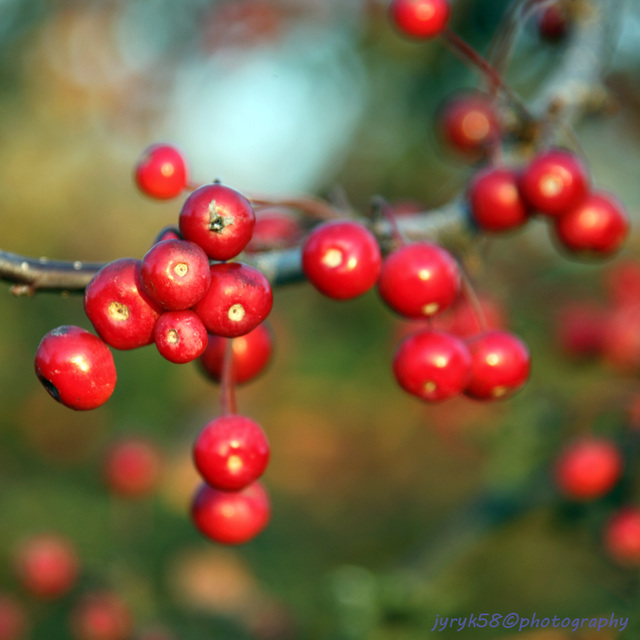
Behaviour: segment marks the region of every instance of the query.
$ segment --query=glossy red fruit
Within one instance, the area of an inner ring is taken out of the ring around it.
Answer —
[[[140,278],[143,289],[154,301],[167,310],[180,310],[189,309],[205,295],[210,283],[209,259],[203,250],[197,245],[191,242],[173,239],[168,239],[154,245],[143,257],[140,269]]]
[[[430,38],[438,35],[446,28],[450,15],[450,5],[449,0],[391,0],[389,7],[390,18],[400,32],[406,35],[417,38]]]
[[[209,332],[222,337],[236,337],[246,334],[265,320],[272,308],[273,296],[270,284],[264,275],[255,268],[237,262],[216,264],[210,267],[211,282],[206,294],[194,307]]]
[[[295,216],[284,209],[277,207],[270,207],[256,211],[256,221],[252,238],[244,249],[248,253],[254,253],[268,250],[289,248],[297,246],[303,234],[302,228]]]
[[[70,624],[73,640],[128,640],[132,631],[132,625],[131,614],[127,605],[117,594],[108,592],[101,592],[88,594],[79,602],[71,612]]]
[[[162,456],[158,448],[150,441],[139,438],[128,438],[114,444],[107,452],[103,464],[103,476],[108,489],[114,494],[120,497],[131,499],[143,498],[154,492],[161,478],[162,466]]]
[[[640,303],[640,263],[635,259],[626,259],[617,262],[608,267],[604,273],[604,286],[610,301],[615,305],[635,305]]]
[[[212,487],[227,491],[236,491],[244,488],[259,478],[266,469],[270,454],[269,443],[261,427],[254,421],[244,416],[233,414],[218,417],[205,425],[195,442],[193,453],[195,465],[205,481]]]
[[[588,302],[576,302],[565,305],[560,310],[556,318],[554,334],[557,345],[564,354],[571,357],[583,357],[596,356],[602,354],[607,323],[608,311],[597,304]]]
[[[180,231],[184,239],[198,244],[211,259],[218,260],[228,260],[236,256],[246,247],[252,236],[255,224],[255,213],[250,203],[243,195],[231,188],[220,184],[209,184],[200,187],[191,193],[182,206],[179,218]]]
[[[518,187],[518,176],[513,170],[500,168],[488,168],[477,173],[472,180],[469,187],[468,194],[472,219],[483,230],[497,232],[509,231],[525,224],[528,220],[528,210],[521,197]]]
[[[22,640],[26,638],[28,625],[27,620],[27,614],[24,606],[13,596],[9,594],[0,593],[0,640]]]
[[[142,192],[154,198],[161,199],[168,199],[173,198],[181,194],[187,185],[187,169],[183,154],[175,146],[164,144],[154,144],[147,148],[135,169],[135,181]]]
[[[480,334],[468,340],[467,345],[471,354],[472,363],[471,367],[472,373],[470,381],[465,390],[465,394],[473,398],[481,400],[493,400],[510,396],[522,387],[528,379],[530,371],[530,355],[526,344],[519,338],[511,333],[500,330],[491,330]]]
[[[154,328],[154,340],[159,353],[165,358],[173,363],[180,364],[194,361],[204,353],[208,343],[208,337],[207,330],[199,316],[194,311],[187,310],[183,311],[167,311],[160,316]]]
[[[265,324],[261,324],[245,335],[233,339],[231,350],[233,379],[236,384],[243,384],[253,379],[262,372],[270,360],[273,348],[273,339],[269,329]],[[228,339],[222,337],[209,334],[207,346],[199,361],[202,368],[206,375],[216,382],[221,380],[225,353]]]
[[[35,358],[35,373],[45,388],[54,399],[68,407],[77,410],[89,410],[99,407],[109,399],[115,388],[117,377],[113,356],[107,345],[98,337],[79,327],[68,325],[64,325],[51,331],[44,336],[38,347]]]
[[[560,217],[555,224],[555,235],[563,246],[573,252],[601,255],[609,255],[619,250],[623,244],[627,236],[629,228],[629,221],[624,206],[611,194],[600,191],[594,191],[578,205]]]
[[[131,258],[122,258],[106,265],[96,273],[85,289],[84,300],[84,309],[89,319],[100,336],[106,343],[117,349],[126,350],[144,346],[153,342],[153,329],[162,309],[141,289],[140,276],[141,261]]]
[[[426,242],[418,242],[400,247],[387,256],[383,263],[378,283],[378,290],[382,299],[391,309],[408,318],[429,317],[451,306],[458,296],[460,289],[461,276],[457,262],[446,250],[434,244]]]
[[[195,495],[191,510],[193,522],[202,534],[218,543],[233,545],[246,543],[258,535],[267,526],[270,516],[270,501],[266,491],[260,482],[256,482],[241,490],[232,492],[216,490],[205,483],[200,486]]]
[[[494,105],[490,97],[481,93],[468,93],[451,98],[443,106],[440,111],[438,121],[438,132],[445,144],[453,150],[472,158],[478,158],[484,154],[493,142],[497,140],[500,134],[500,126]]]
[[[374,235],[362,224],[350,221],[331,221],[315,227],[304,242],[302,250],[302,264],[304,273],[315,288],[328,297],[340,300],[350,299],[362,295],[374,286],[380,273],[382,259],[379,246]]]
[[[606,524],[604,532],[604,545],[607,552],[614,561],[624,566],[631,567],[640,567],[640,508],[634,507],[627,507],[618,511]]]
[[[564,215],[570,210],[578,206],[588,193],[590,181],[588,170],[579,157],[568,151],[561,149],[551,149],[536,156],[525,169],[521,178],[520,187],[523,198],[530,207],[539,213],[552,217]]]
[[[396,379],[402,388],[409,393],[427,401],[440,401],[458,394],[467,386],[471,373],[471,359],[468,349],[463,341],[448,333],[427,329],[408,337],[401,342],[393,357],[393,369]]]
[[[53,534],[42,534],[26,539],[17,546],[14,558],[14,564],[17,576],[24,588],[37,597],[44,599],[55,599],[69,592],[75,584],[78,576],[79,563],[75,548],[67,538]]]
[[[614,443],[606,439],[590,437],[578,440],[569,445],[562,451],[555,464],[555,478],[556,484],[561,493],[572,500],[586,501],[598,498],[609,492],[615,485],[621,476],[623,468],[623,461],[620,451]]]

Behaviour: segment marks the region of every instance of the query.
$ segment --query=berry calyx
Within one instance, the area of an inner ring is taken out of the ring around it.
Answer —
[[[555,481],[560,492],[570,499],[581,501],[586,501],[598,498],[609,492],[619,480],[623,469],[623,460],[619,450],[613,442],[602,438],[585,438],[576,441],[565,448],[558,458],[555,465]]]
[[[189,309],[204,296],[210,283],[209,260],[204,251],[197,245],[191,242],[173,239],[168,239],[155,244],[143,257],[140,269],[140,280],[145,293],[166,310],[180,310]]]
[[[604,547],[613,560],[621,565],[629,567],[640,567],[640,508],[634,507],[627,507],[618,511],[606,524],[604,532]]]
[[[242,336],[233,338],[231,349],[232,366],[232,375],[234,383],[242,384],[251,380],[261,373],[270,360],[273,348],[273,340],[269,329],[264,323]],[[213,335],[209,333],[207,346],[199,361],[202,368],[206,375],[216,382],[220,382],[222,378],[224,356],[228,338]]]
[[[186,163],[182,153],[174,146],[166,144],[153,144],[145,150],[135,169],[135,181],[142,192],[151,197],[159,199],[171,199],[181,194],[187,185],[187,172]]]
[[[208,344],[208,337],[207,330],[201,319],[194,311],[187,310],[183,311],[167,311],[160,316],[154,328],[154,340],[159,353],[168,360],[177,364],[182,364],[193,361],[203,354]]]
[[[563,246],[573,252],[584,253],[596,255],[609,255],[619,250],[627,237],[629,226],[628,216],[622,204],[611,194],[601,191],[595,191],[588,196],[572,209],[561,216],[555,223],[555,235]]]
[[[103,465],[103,473],[105,482],[109,490],[114,494],[122,498],[133,499],[145,497],[152,493],[158,485],[162,468],[162,460],[160,452],[154,444],[141,438],[128,438],[113,445],[106,454]]]
[[[401,33],[416,38],[431,38],[440,34],[446,28],[450,15],[450,7],[449,0],[392,0],[389,6],[389,14],[392,21]]]
[[[210,267],[211,281],[210,286],[203,298],[195,305],[194,310],[200,317],[209,332],[219,336],[234,337],[246,334],[265,320],[272,308],[273,298],[271,287],[266,277],[258,270],[250,266],[237,262],[215,264]]]
[[[578,205],[587,196],[590,180],[588,170],[578,156],[568,151],[561,149],[551,149],[536,156],[524,170],[521,177],[520,188],[524,199],[531,208],[542,214],[554,217],[561,216]]]
[[[255,224],[255,213],[250,203],[243,195],[231,188],[220,184],[208,184],[200,187],[191,193],[182,206],[179,218],[180,231],[184,239],[198,244],[211,259],[218,260],[228,260],[236,256],[246,247],[252,236]]]
[[[233,545],[246,543],[259,534],[267,526],[270,516],[270,504],[268,495],[261,482],[256,482],[239,491],[221,491],[203,483],[195,494],[191,511],[193,522],[202,534],[218,543]]]
[[[61,404],[76,410],[88,410],[97,408],[109,399],[115,388],[117,377],[113,356],[107,345],[98,337],[79,327],[68,325],[64,325],[51,331],[44,336],[38,347],[35,358],[35,371],[38,378],[50,395]]]
[[[528,221],[528,210],[520,195],[517,174],[513,171],[501,168],[489,168],[477,173],[470,184],[468,194],[472,219],[482,230],[497,232],[507,231],[521,226]]]
[[[460,290],[461,276],[457,262],[445,249],[428,242],[418,242],[398,248],[386,257],[383,262],[378,284],[378,290],[382,299],[391,309],[408,318],[429,317],[449,307],[457,298]]]
[[[73,545],[64,537],[53,534],[43,534],[26,539],[17,548],[14,559],[14,564],[18,579],[29,592],[42,599],[54,599],[63,595],[72,589],[77,579],[79,562]]]
[[[467,386],[471,373],[471,358],[464,341],[448,333],[428,329],[410,336],[402,341],[395,352],[393,360],[393,370],[397,381],[405,391],[426,401],[440,401],[458,394]]]
[[[530,355],[527,346],[521,339],[509,332],[500,330],[490,330],[477,335],[466,342],[471,355],[471,377],[469,383],[464,392],[468,396],[480,400],[493,400],[510,396],[522,387],[528,379],[530,371]]]
[[[208,422],[200,433],[194,445],[194,462],[203,479],[212,487],[227,491],[236,491],[245,487],[259,478],[267,467],[270,454],[269,444],[263,429],[254,421],[242,415],[225,415]]]
[[[350,221],[331,221],[315,227],[308,236],[302,248],[302,264],[304,273],[311,283],[322,293],[334,299],[345,300],[362,295],[374,286],[380,273],[382,259],[379,247],[374,235],[362,224]]]
[[[125,350],[141,347],[153,342],[153,330],[162,308],[143,291],[140,280],[141,261],[131,258],[122,258],[106,265],[96,273],[85,289],[84,300],[84,309],[89,319],[100,336],[106,343],[115,348]]]
[[[132,624],[131,615],[128,607],[122,599],[114,593],[105,592],[103,593],[93,593],[84,597],[71,612],[70,626],[74,640],[128,640],[132,631]]]

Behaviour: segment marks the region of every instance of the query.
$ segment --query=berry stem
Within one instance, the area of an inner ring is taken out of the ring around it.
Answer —
[[[461,269],[462,279],[462,288],[461,292],[466,302],[469,306],[472,312],[479,332],[485,332],[488,328],[486,317],[478,296],[468,276],[463,269]]]
[[[314,218],[322,220],[328,220],[341,219],[343,216],[333,206],[321,199],[308,196],[295,197],[289,198],[270,198],[254,196],[247,196],[252,205],[259,206],[280,206],[294,208]]]
[[[388,202],[383,196],[374,196],[371,201],[371,217],[375,220],[382,218],[386,220],[389,224],[391,229],[391,238],[400,246],[404,246],[407,242],[399,227],[396,216]]]
[[[233,362],[233,339],[227,337],[223,361],[223,365],[221,381],[221,399],[222,415],[228,415],[237,413],[237,407],[235,393],[235,380]]]

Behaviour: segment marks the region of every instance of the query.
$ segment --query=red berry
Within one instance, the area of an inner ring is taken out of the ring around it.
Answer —
[[[536,156],[524,171],[522,175],[520,186],[523,197],[529,206],[538,212],[552,217],[561,216],[570,210],[578,206],[588,193],[590,180],[588,170],[578,156],[568,151],[560,149],[551,149]]]
[[[302,229],[296,218],[286,210],[278,207],[260,209],[256,214],[256,221],[252,238],[245,248],[246,253],[253,253],[275,249],[280,249],[296,247],[302,235]]]
[[[555,228],[556,235],[563,246],[571,251],[605,255],[611,254],[619,250],[626,238],[629,227],[627,214],[622,204],[611,194],[601,191],[592,193],[575,207],[563,215],[556,221]]]
[[[27,615],[24,606],[15,598],[12,595],[0,593],[0,640],[24,640],[27,630]]]
[[[186,310],[184,311],[169,311],[162,314],[156,323],[154,330],[154,340],[159,353],[168,360],[174,363],[181,364],[193,361],[202,355],[207,347],[208,339],[207,330],[199,316],[194,311]]]
[[[146,440],[138,438],[128,438],[113,445],[107,453],[104,460],[103,471],[106,484],[110,491],[123,498],[140,498],[145,497],[152,493],[159,483],[162,467],[162,455],[154,444]]]
[[[613,310],[608,317],[603,328],[604,335],[602,349],[603,357],[606,362],[622,372],[633,373],[640,369],[640,304],[626,305]]]
[[[235,383],[240,384],[250,381],[258,375],[266,366],[270,359],[273,347],[271,332],[265,324],[261,324],[245,335],[233,339],[231,348],[233,377]],[[210,334],[208,338],[208,344],[200,359],[200,363],[204,371],[213,381],[220,382],[222,375],[224,356],[228,339]]]
[[[380,273],[382,259],[378,244],[372,233],[360,223],[348,221],[331,221],[315,227],[308,236],[302,248],[302,264],[304,273],[311,283],[322,293],[334,299],[345,300],[362,295],[374,286]]]
[[[202,534],[219,543],[226,544],[241,544],[249,541],[259,534],[267,525],[270,515],[270,504],[268,494],[260,482],[256,482],[241,490],[231,492],[217,490],[203,483],[195,494],[192,506],[192,518],[196,526]]]
[[[634,507],[627,507],[618,511],[605,526],[604,541],[605,548],[609,555],[619,564],[629,567],[640,567],[640,508]]]
[[[194,462],[203,479],[211,486],[224,491],[236,491],[248,486],[262,475],[268,463],[270,452],[269,443],[261,427],[254,421],[244,416],[234,414],[221,416],[207,423],[200,433],[194,445]]]
[[[204,323],[209,332],[223,337],[235,337],[246,334],[266,319],[272,307],[273,296],[270,284],[264,275],[256,269],[241,263],[221,263],[210,266],[211,282],[206,295],[195,305],[194,309]]]
[[[471,372],[471,360],[469,352],[463,341],[448,333],[427,329],[408,337],[401,342],[394,355],[393,368],[396,379],[402,388],[409,393],[427,401],[440,401],[460,393],[467,385]]]
[[[58,535],[50,534],[43,534],[26,539],[17,548],[14,559],[17,576],[25,588],[35,596],[45,599],[54,599],[67,593],[75,584],[78,574],[78,560],[75,549],[68,539]]]
[[[146,149],[135,170],[135,180],[141,191],[150,196],[159,199],[169,199],[180,195],[186,186],[187,180],[187,169],[183,155],[176,147],[165,144],[154,144]]]
[[[76,605],[71,614],[70,625],[74,640],[127,640],[132,632],[131,614],[127,605],[115,593],[93,593],[87,596]]]
[[[168,239],[154,245],[141,260],[140,278],[143,289],[152,299],[164,308],[170,310],[182,310],[190,308],[204,296],[210,283],[209,260],[204,251],[197,245],[188,241]]]
[[[446,28],[450,13],[450,7],[449,0],[391,0],[389,7],[390,18],[402,34],[417,38],[430,38],[438,35]]]
[[[162,309],[141,289],[140,276],[140,260],[129,258],[122,258],[106,265],[96,273],[85,289],[84,306],[86,314],[100,336],[106,343],[115,348],[125,350],[140,347],[153,342],[153,329]]]
[[[465,394],[476,399],[485,400],[503,398],[511,395],[521,388],[527,381],[530,371],[530,357],[528,349],[524,342],[514,335],[508,332],[499,330],[490,330],[468,340],[467,344],[471,354],[472,362],[471,368],[472,372],[470,382],[465,390]]]
[[[490,145],[499,137],[500,127],[495,108],[490,97],[480,93],[457,96],[447,101],[443,106],[439,115],[438,132],[449,147],[469,157],[478,157],[485,153]]]
[[[199,245],[209,257],[215,260],[228,260],[236,256],[245,248],[252,236],[255,223],[255,214],[249,201],[242,195],[229,187],[219,184],[209,184],[200,187],[191,193],[182,206],[179,219],[180,231],[184,238]]]
[[[564,354],[574,357],[595,356],[602,352],[605,336],[607,320],[606,310],[595,303],[583,302],[565,305],[558,314],[555,325],[555,338],[558,345]]]
[[[152,246],[166,240],[182,240],[179,230],[173,226],[164,226],[158,233],[152,244]]]
[[[456,299],[459,293],[461,276],[457,262],[447,251],[437,245],[426,242],[419,242],[401,247],[387,256],[383,263],[377,289],[385,303],[398,313],[409,318],[419,318],[433,315],[449,307]]]
[[[604,285],[610,300],[616,305],[634,305],[640,303],[640,263],[634,259],[628,259],[616,263],[607,268],[604,274]]]
[[[479,227],[484,230],[498,232],[507,231],[521,226],[528,221],[528,212],[519,192],[517,175],[511,170],[499,168],[489,168],[477,173],[470,184],[468,196],[469,196],[472,218]]]
[[[564,449],[557,460],[555,466],[555,479],[559,490],[568,498],[575,500],[591,500],[602,496],[610,491],[618,481],[622,473],[623,467],[623,462],[621,454],[615,444],[609,440],[589,437],[576,441]]]
[[[546,7],[538,11],[536,18],[539,35],[546,40],[553,42],[560,40],[566,35],[569,26],[567,12],[563,7],[561,2]]]
[[[66,406],[76,410],[89,410],[99,407],[109,399],[115,388],[117,376],[113,357],[108,347],[101,339],[80,327],[65,325],[52,330],[44,336],[38,347],[35,358],[35,372],[40,381],[53,398]]]

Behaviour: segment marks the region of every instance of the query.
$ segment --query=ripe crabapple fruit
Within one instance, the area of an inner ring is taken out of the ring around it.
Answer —
[[[159,353],[168,360],[174,363],[181,364],[193,361],[203,354],[208,344],[208,337],[207,330],[201,319],[194,311],[187,310],[183,311],[167,311],[160,316],[154,328],[154,340]]]
[[[609,440],[602,438],[589,437],[578,440],[567,446],[557,458],[555,466],[555,481],[560,492],[570,499],[581,501],[586,501],[598,498],[609,492],[619,480],[623,470],[623,460],[620,452],[616,445]]]
[[[563,7],[561,1],[541,9],[537,12],[536,21],[539,35],[546,40],[552,42],[556,42],[562,39],[567,33],[569,26],[569,22],[566,10]]]
[[[220,490],[231,491],[240,490],[258,479],[263,473],[267,466],[270,454],[269,443],[261,427],[248,417],[233,414],[218,417],[206,424],[196,439],[193,452],[195,465],[205,481],[211,486]]]
[[[252,238],[244,249],[248,253],[253,253],[275,249],[282,249],[296,247],[302,236],[302,229],[296,218],[285,209],[277,207],[267,207],[256,212],[256,220]]]
[[[565,306],[559,311],[555,325],[555,340],[562,352],[568,356],[575,357],[596,356],[602,353],[605,337],[608,316],[606,310],[595,303],[583,302],[575,302]]]
[[[153,329],[162,309],[141,289],[140,272],[141,261],[131,258],[121,258],[106,265],[97,272],[86,287],[84,297],[84,309],[89,319],[100,336],[106,343],[117,349],[126,350],[144,346],[153,342]]]
[[[578,205],[587,196],[590,180],[588,170],[578,156],[566,150],[554,148],[540,154],[535,157],[524,170],[521,177],[520,186],[521,192],[526,203],[539,213],[552,217],[561,216]]]
[[[250,266],[238,262],[234,263],[217,263],[210,267],[211,281],[209,288],[204,296],[194,307],[194,311],[199,315],[209,332],[219,336],[234,337],[246,334],[265,320],[272,308],[273,298],[271,287],[266,277],[258,270]]]
[[[219,543],[232,545],[245,543],[257,536],[267,526],[270,516],[270,503],[268,495],[262,484],[258,481],[239,491],[222,491],[215,489],[204,483],[198,489],[193,500],[191,513],[194,524],[203,535]]]
[[[640,263],[634,259],[627,259],[618,262],[608,267],[604,274],[604,286],[607,293],[608,297],[614,305],[637,305],[640,301]]]
[[[259,375],[269,362],[273,348],[273,340],[269,329],[264,323],[259,325],[254,329],[246,334],[232,339],[231,351],[233,379],[234,383],[241,384],[249,381]],[[225,352],[228,338],[213,335],[209,334],[207,346],[199,361],[201,367],[207,376],[217,382],[221,382]]]
[[[70,624],[73,640],[128,640],[132,631],[131,615],[128,607],[122,599],[114,593],[106,592],[96,592],[87,595],[77,603],[71,613]]]
[[[168,199],[173,198],[181,194],[187,185],[187,169],[183,155],[176,147],[165,144],[154,144],[147,148],[135,168],[135,181],[142,192],[154,198],[161,199]]]
[[[468,396],[481,400],[488,400],[502,398],[512,395],[526,383],[530,372],[530,356],[528,348],[521,339],[509,332],[500,330],[490,330],[477,335],[466,342],[471,354],[471,379],[464,392]]]
[[[35,358],[35,373],[45,388],[54,399],[68,407],[77,410],[89,410],[99,407],[109,399],[115,388],[117,377],[113,356],[107,345],[98,337],[79,327],[68,325],[64,325],[51,331],[44,336],[38,347]]]
[[[402,388],[409,393],[427,401],[440,401],[460,393],[467,386],[471,373],[471,357],[464,341],[448,333],[427,329],[403,339],[393,357],[393,369],[396,379]]]
[[[627,507],[618,511],[606,524],[604,532],[604,547],[613,560],[624,566],[633,567],[640,567],[640,508],[634,507]]]
[[[27,616],[25,608],[14,596],[4,593],[0,593],[0,640],[24,640],[27,630]]]
[[[619,250],[626,238],[629,227],[628,217],[624,207],[613,195],[602,191],[594,191],[573,208],[562,215],[555,223],[555,235],[563,246],[573,252],[580,252],[601,255],[609,255]]]
[[[482,230],[497,232],[507,231],[524,225],[528,220],[528,210],[521,197],[518,187],[518,177],[514,171],[502,168],[488,168],[476,174],[470,184],[468,194],[472,219]]]
[[[140,498],[145,497],[152,493],[159,483],[162,467],[162,460],[161,453],[155,445],[147,440],[139,438],[127,438],[113,445],[106,454],[103,465],[103,476],[108,489],[114,494],[124,498]]]
[[[43,599],[54,599],[67,593],[74,585],[77,579],[79,562],[75,549],[68,539],[54,534],[42,534],[27,539],[21,542],[15,551],[14,564],[17,576],[24,587],[32,594]]]
[[[388,255],[383,262],[378,284],[378,290],[382,299],[391,309],[408,318],[418,318],[431,316],[449,307],[457,299],[460,289],[461,276],[457,261],[445,249],[428,242],[417,242],[399,248]]]
[[[391,0],[389,7],[390,18],[401,33],[416,38],[430,38],[438,35],[446,28],[450,14],[450,7],[449,0]]]
[[[379,246],[374,235],[362,224],[350,221],[331,221],[317,226],[310,233],[302,247],[302,264],[304,273],[316,289],[331,298],[342,300],[350,299],[362,295],[374,286],[380,273],[382,259]]]
[[[189,309],[204,296],[210,283],[209,260],[204,251],[196,244],[182,240],[168,239],[154,245],[143,257],[140,269],[140,278],[143,290],[154,300],[166,310],[180,310]]]
[[[215,183],[201,186],[190,194],[183,204],[179,218],[180,231],[185,240],[191,241],[199,245],[209,257],[215,260],[228,260],[236,256],[245,248],[252,236],[255,223],[255,213],[250,203],[243,195],[231,188],[220,184]]]

